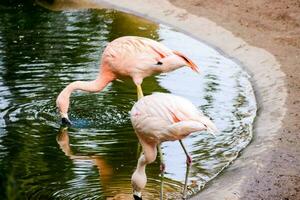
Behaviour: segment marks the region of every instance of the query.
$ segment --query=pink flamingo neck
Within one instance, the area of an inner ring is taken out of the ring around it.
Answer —
[[[146,160],[144,155],[143,155],[139,158],[136,170],[136,172],[140,174],[141,175],[145,174],[145,170],[146,166],[148,163]]]
[[[134,192],[141,192],[142,189],[146,186],[147,180],[146,172],[145,171],[146,165],[151,163],[155,161],[157,154],[156,144],[148,144],[141,140],[140,141],[143,148],[143,153],[140,157],[138,161],[137,167],[132,176],[131,179],[132,184]]]
[[[78,90],[89,92],[99,92],[103,90],[108,84],[109,83],[115,79],[115,77],[112,73],[108,73],[106,69],[94,80],[90,81],[75,81],[71,83],[63,89],[57,98],[56,102],[60,112],[62,116],[68,118],[67,114],[69,107],[69,100],[71,95],[73,91]]]

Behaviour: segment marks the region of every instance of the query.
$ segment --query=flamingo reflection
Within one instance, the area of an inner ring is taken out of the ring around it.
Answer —
[[[106,161],[105,157],[97,155],[83,155],[79,153],[74,153],[72,149],[70,144],[70,140],[67,128],[62,128],[59,132],[56,138],[58,144],[60,148],[64,153],[69,158],[74,161],[86,160],[87,161],[92,161],[93,165],[97,167],[99,173],[99,177],[104,194],[106,196],[106,200],[133,200],[131,189],[131,185],[130,180],[126,181],[119,181],[119,178],[116,178],[113,167]],[[146,191],[145,196],[150,198],[154,196]],[[114,186],[115,191],[112,192],[111,189],[112,186]],[[130,177],[131,172],[128,172],[128,177]]]

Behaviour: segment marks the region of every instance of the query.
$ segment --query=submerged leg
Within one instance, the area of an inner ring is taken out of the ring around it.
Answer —
[[[143,93],[141,86],[142,85],[137,85],[137,93],[138,99],[140,99],[144,96]]]
[[[158,150],[160,158],[160,164],[161,180],[160,195],[160,200],[163,200],[163,189],[164,179],[165,165],[162,151],[160,143],[158,146]]]
[[[179,140],[180,143],[186,155],[187,161],[186,159],[187,169],[186,167],[185,181],[183,191],[183,199],[186,199],[187,197],[187,189],[188,177],[192,160],[185,147],[182,141],[183,140]]]

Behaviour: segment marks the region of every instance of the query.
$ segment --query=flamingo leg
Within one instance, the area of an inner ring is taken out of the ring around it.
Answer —
[[[160,165],[161,179],[160,194],[160,200],[163,200],[163,192],[164,178],[165,166],[164,159],[160,143],[158,146],[158,150],[160,159]]]
[[[141,85],[137,85],[137,91],[138,99],[140,99],[144,96],[143,93]]]
[[[137,155],[136,153],[137,159],[140,158],[140,157],[143,153],[141,146],[141,145],[138,141],[137,148]]]
[[[179,140],[180,143],[186,155],[187,161],[186,159],[187,169],[186,167],[185,181],[183,191],[183,199],[186,199],[187,197],[187,189],[188,177],[192,160],[185,147],[182,141],[183,140]]]
[[[137,85],[137,92],[138,100],[142,98],[144,96],[143,93],[141,85]],[[142,152],[141,151],[141,147],[140,143],[138,143],[137,150],[137,158],[139,158],[140,157]]]

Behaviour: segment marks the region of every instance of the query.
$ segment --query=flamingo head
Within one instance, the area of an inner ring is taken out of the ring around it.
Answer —
[[[133,196],[135,200],[142,200],[142,196],[141,191],[145,186],[147,181],[146,175],[144,173],[140,173],[137,169],[133,174],[131,180],[133,191]]]
[[[157,62],[156,66],[158,66],[159,71],[163,72],[167,72],[175,70],[182,67],[186,66],[190,68],[194,71],[198,73],[200,73],[200,70],[196,64],[191,60],[187,57],[181,53],[176,51],[173,51],[174,54],[163,58]]]
[[[142,194],[141,192],[143,188],[145,188],[147,181],[147,179],[145,171],[145,167],[144,156],[141,156],[139,159],[137,168],[133,174],[132,173],[131,182],[133,190],[133,196],[135,200],[142,200]]]
[[[177,51],[173,51],[174,54],[183,61],[183,64],[182,65],[190,67],[191,69],[197,73],[200,73],[201,72],[197,65],[190,59],[188,57]]]
[[[62,120],[61,121],[62,125],[71,126],[72,124],[72,123],[68,118],[64,117],[60,119]]]
[[[67,111],[69,106],[69,98],[66,98],[66,94],[65,96],[63,92],[61,92],[57,98],[56,101],[56,105],[60,114],[61,117],[61,121],[62,125],[70,126],[72,124],[70,120],[69,119]]]
[[[142,200],[141,193],[134,191],[133,198],[134,196],[134,200]]]

